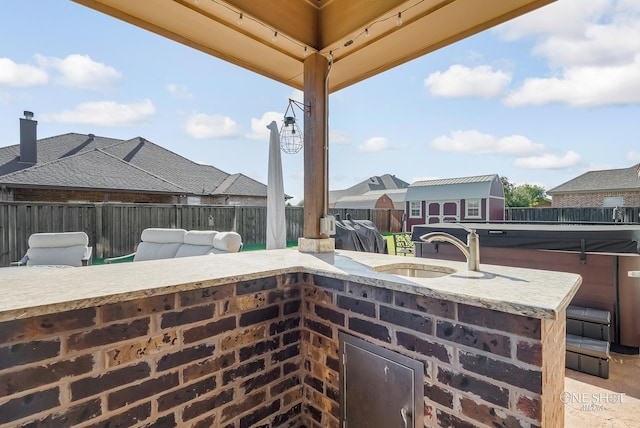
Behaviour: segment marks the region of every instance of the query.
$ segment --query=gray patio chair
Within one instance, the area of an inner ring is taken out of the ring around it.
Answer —
[[[89,246],[89,240],[87,234],[83,232],[62,232],[58,233],[35,233],[30,236],[28,242],[29,247],[26,254],[21,260],[10,264],[14,266],[29,266],[48,265],[71,266],[77,267],[91,265],[92,257],[92,247]]]

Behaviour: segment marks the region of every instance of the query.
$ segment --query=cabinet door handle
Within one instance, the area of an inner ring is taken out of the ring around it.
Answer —
[[[407,407],[402,407],[400,411],[401,416],[404,424],[404,428],[409,428],[409,424],[408,411]]]

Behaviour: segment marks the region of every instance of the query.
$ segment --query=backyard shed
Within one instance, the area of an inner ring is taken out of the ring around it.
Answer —
[[[389,189],[385,190],[375,190],[369,191],[361,195],[355,195],[343,196],[336,200],[334,204],[334,208],[359,209],[389,209],[404,210],[405,198],[406,189]]]
[[[336,201],[334,208],[361,209],[393,209],[393,202],[390,197],[383,193],[384,194],[376,194],[372,195],[368,194],[355,196],[345,196]]]
[[[419,181],[412,184],[408,187],[405,198],[407,218],[406,229],[411,232],[413,226],[417,225],[447,222],[470,221],[478,222],[497,221],[503,221],[505,208],[504,191],[501,180],[497,174],[479,176]]]

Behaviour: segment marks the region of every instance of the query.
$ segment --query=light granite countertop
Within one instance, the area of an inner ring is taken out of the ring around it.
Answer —
[[[538,318],[555,319],[560,311],[567,306],[583,280],[576,274],[481,264],[478,272],[467,271],[466,263],[341,250],[332,253],[310,254],[291,249],[282,250],[256,251],[162,260],[60,269],[18,267],[0,268],[0,322],[14,319],[40,315],[192,289],[288,273],[303,272],[341,279],[384,288]],[[372,269],[384,267],[403,267],[416,264],[427,265],[429,269],[452,272],[437,278],[415,278],[377,272]]]

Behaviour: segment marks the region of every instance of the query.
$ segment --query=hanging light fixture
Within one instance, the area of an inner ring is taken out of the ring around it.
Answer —
[[[294,154],[299,152],[303,147],[304,138],[303,133],[297,122],[294,106],[297,107],[307,114],[310,110],[309,107],[295,100],[289,99],[289,103],[284,115],[283,121],[279,131],[280,135],[280,146],[282,151],[288,154]]]

